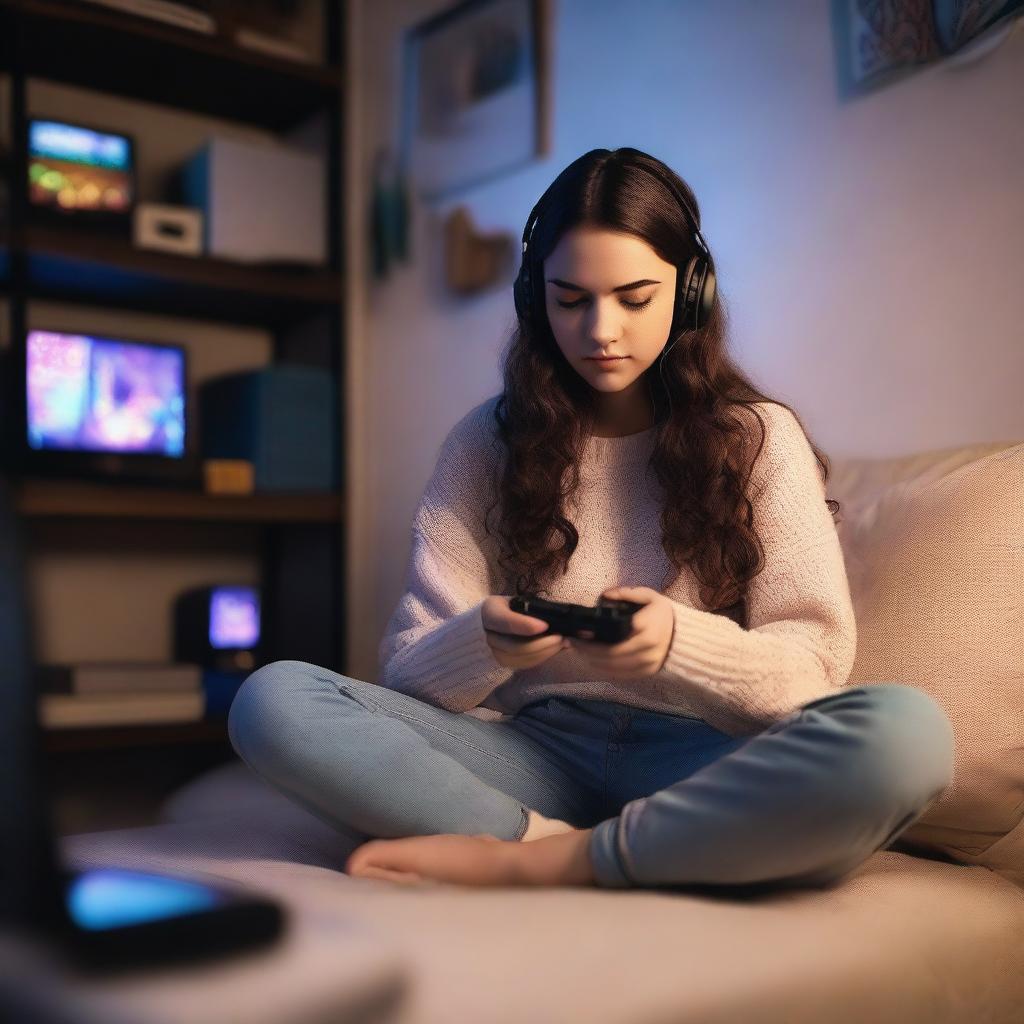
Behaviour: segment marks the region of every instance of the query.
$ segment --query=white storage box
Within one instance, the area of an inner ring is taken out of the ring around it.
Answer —
[[[205,247],[207,255],[246,262],[288,262],[322,265],[327,261],[326,228],[326,186],[324,160],[318,155],[283,145],[268,145],[219,138],[213,139],[188,162],[182,177],[186,202],[205,211]]]

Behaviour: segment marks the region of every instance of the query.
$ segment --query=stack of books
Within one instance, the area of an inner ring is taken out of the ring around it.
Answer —
[[[198,721],[204,717],[206,705],[202,667],[193,664],[133,663],[122,662],[39,666],[36,671],[40,723],[47,728],[68,728],[107,725],[174,723]]]

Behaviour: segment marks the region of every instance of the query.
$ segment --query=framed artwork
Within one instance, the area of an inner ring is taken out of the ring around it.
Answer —
[[[547,153],[550,147],[550,6],[547,0],[467,0],[408,30],[403,39],[401,161],[403,172],[420,198],[427,201],[445,198],[464,189],[502,175]]]
[[[859,95],[899,79],[922,65],[961,54],[969,45],[982,43],[982,35],[998,43],[1009,31],[1009,19],[1024,12],[1024,0],[832,0],[832,29],[835,46],[839,96],[843,98]]]

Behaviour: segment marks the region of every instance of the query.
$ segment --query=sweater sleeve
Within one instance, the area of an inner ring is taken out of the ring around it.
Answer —
[[[674,601],[674,630],[666,661],[657,676],[689,690],[702,703],[717,709],[738,728],[763,728],[809,701],[840,689],[850,676],[856,653],[856,623],[842,551],[816,458],[798,421],[787,408],[770,403],[759,403],[766,429],[765,445],[752,474],[750,490],[754,526],[765,550],[765,567],[748,584],[746,629],[731,618]]]
[[[416,509],[411,534],[412,541],[403,594],[387,624],[379,649],[380,684],[453,712],[463,712],[479,705],[495,688],[509,680],[515,670],[498,664],[488,644],[482,618],[482,603],[491,593],[491,574],[481,534],[483,516],[486,509],[485,456],[479,442],[481,425],[468,416],[454,427],[445,442],[433,474]]]

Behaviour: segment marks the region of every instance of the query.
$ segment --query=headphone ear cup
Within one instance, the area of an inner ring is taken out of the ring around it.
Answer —
[[[524,262],[513,284],[513,295],[516,312],[520,319],[525,322],[529,321],[531,312],[530,276],[528,267]]]
[[[713,269],[707,267],[703,283],[701,287],[698,311],[698,322],[701,327],[708,322],[711,316],[716,292],[716,276]]]
[[[694,289],[694,280],[699,257],[693,255],[680,275],[678,291],[680,312],[679,317],[679,323],[684,328],[690,326],[692,321],[692,311],[693,305],[691,296]]]
[[[715,294],[715,276],[706,259],[695,254],[689,261],[683,274],[680,289],[681,314],[680,321],[683,327],[702,327],[709,320]],[[692,323],[696,311],[696,324]]]

